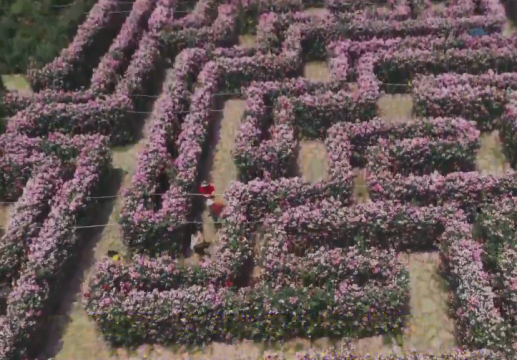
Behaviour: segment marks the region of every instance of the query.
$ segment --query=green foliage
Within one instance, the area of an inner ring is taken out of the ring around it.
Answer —
[[[40,67],[54,59],[75,35],[78,25],[84,21],[88,12],[97,0],[77,0],[72,3],[68,0],[44,0],[40,1],[28,0],[3,0],[0,10],[0,52],[3,56],[0,61],[0,73],[4,74],[19,73],[25,73],[28,67]]]

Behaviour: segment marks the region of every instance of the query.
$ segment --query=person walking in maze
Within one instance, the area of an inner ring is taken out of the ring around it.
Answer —
[[[212,184],[205,181],[204,180],[199,188],[200,195],[201,194],[206,198],[212,198],[214,197],[215,189],[213,185]]]
[[[224,209],[224,204],[223,202],[219,200],[217,201],[213,199],[208,199],[207,203],[209,210],[209,212],[215,223],[216,222],[217,222],[220,217],[221,214]]]

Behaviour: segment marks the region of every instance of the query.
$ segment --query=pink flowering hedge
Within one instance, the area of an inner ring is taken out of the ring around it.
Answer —
[[[133,5],[131,12],[125,21],[118,35],[111,45],[107,53],[103,57],[97,68],[94,71],[91,80],[90,89],[96,93],[112,93],[117,82],[117,78],[122,75],[138,45],[140,39],[142,35],[146,30],[148,20],[155,7],[156,0],[136,0]]]
[[[154,166],[159,163],[143,160],[146,164],[139,169],[143,171],[138,173],[136,184],[141,184],[142,190],[136,192],[141,194],[129,198],[127,215],[121,218],[126,243],[140,251],[153,252],[172,242],[177,244],[182,241],[181,235],[173,242],[172,235],[185,228],[183,223],[190,214],[191,201],[178,196],[183,193],[196,191],[198,172],[198,166],[210,128],[210,122],[214,115],[210,110],[215,106],[215,94],[229,88],[237,88],[250,81],[271,80],[281,74],[295,73],[299,66],[298,52],[291,50],[286,44],[286,55],[281,60],[271,55],[257,54],[251,57],[223,57],[207,62],[198,76],[198,81],[201,85],[191,96],[189,113],[180,121],[181,129],[177,135],[159,136],[161,151],[165,151],[164,145],[176,143],[175,158],[168,156],[160,161],[168,159],[168,165],[158,165],[156,170],[147,170],[147,166]],[[185,53],[192,58],[185,60],[190,65],[180,69],[183,79],[196,74],[199,69],[195,69],[195,65],[200,66],[206,58],[206,52],[192,51]],[[170,201],[162,200],[160,206],[152,208],[150,197],[142,194],[157,188],[159,176],[164,176],[169,180],[161,185],[163,192],[170,191]],[[172,94],[179,97],[168,101],[159,102],[160,106],[189,106],[180,99],[186,95],[180,91]],[[161,234],[162,241],[156,241],[155,234]],[[164,120],[173,122],[172,113]],[[166,114],[172,110],[157,108]],[[168,248],[174,253],[179,248]],[[142,209],[146,209],[150,212],[142,214]],[[237,56],[242,51],[236,48]]]
[[[210,44],[217,46],[228,46],[233,44],[236,36],[236,14],[237,10],[235,5],[229,4],[223,4],[218,6],[218,15],[211,25],[198,28],[196,27],[190,27],[179,30],[177,29],[178,23],[173,22],[166,25],[161,35],[161,39],[165,45],[167,53],[173,54],[187,47],[205,47]]]
[[[505,111],[505,107],[508,102],[507,91],[515,87],[515,80],[517,80],[517,73],[507,73],[497,74],[491,71],[482,75],[456,74],[448,74],[417,77],[413,82],[412,95],[415,113],[420,116],[443,116],[447,114],[454,116],[458,116],[477,121],[479,129],[492,130]]]
[[[369,172],[379,172],[386,169],[395,173],[414,173],[420,175],[427,174],[437,171],[443,174],[459,171],[472,171],[475,167],[477,153],[480,147],[479,138],[480,133],[473,122],[468,122],[462,119],[448,119],[439,118],[428,121],[424,120],[418,125],[422,127],[415,130],[430,134],[426,136],[415,136],[404,138],[393,138],[388,133],[388,138],[379,138],[376,144],[367,148],[365,155]],[[421,129],[425,126],[429,127],[423,131]]]
[[[240,171],[242,179],[249,180],[267,171],[274,178],[289,176],[288,171],[295,158],[295,149],[297,145],[295,134],[312,138],[327,138],[332,169],[341,161],[342,151],[329,136],[326,131],[333,123],[343,121],[365,121],[374,117],[376,110],[376,103],[379,97],[379,89],[367,60],[358,63],[359,79],[359,97],[347,90],[343,90],[339,80],[328,84],[322,83],[311,83],[304,79],[300,78],[278,82],[255,82],[243,90],[247,100],[247,108],[236,139],[236,147],[233,154],[235,162]],[[332,59],[331,73],[337,79],[346,78],[347,70],[346,61],[342,62],[338,59]],[[273,113],[273,123],[268,130],[269,138],[265,138],[263,130],[269,121],[270,114],[266,108],[269,103],[276,104]],[[345,119],[342,113],[347,113]]]
[[[441,354],[432,354],[412,352],[395,353],[391,352],[390,353],[377,356],[368,355],[364,356],[357,354],[353,349],[331,349],[320,352],[313,351],[305,352],[297,352],[297,360],[492,360],[503,359],[502,354],[488,350],[470,351],[454,350],[450,352]],[[286,360],[283,354],[272,354],[266,353],[263,360]]]
[[[356,20],[350,20],[350,14],[344,13],[314,16],[300,12],[288,12],[284,14],[266,13],[260,16],[257,28],[257,42],[259,47],[265,50],[271,50],[280,45],[282,34],[291,26],[301,26],[307,34],[303,37],[315,37],[308,34],[317,34],[321,47],[325,44],[338,38],[346,38],[354,40],[366,40],[374,38],[382,38],[386,39],[413,36],[438,36],[445,37],[449,35],[461,35],[473,28],[482,28],[489,34],[496,34],[501,32],[505,19],[505,10],[498,0],[484,0],[479,2],[484,15],[475,15],[467,17],[458,17],[455,13],[447,17],[439,16],[421,17],[417,19],[408,19],[404,21],[394,20],[405,16],[404,6],[385,15],[385,20],[378,16],[365,21],[365,16],[359,15]],[[359,6],[363,6],[362,2]]]
[[[177,180],[178,170],[175,163],[178,149],[176,143],[182,129],[182,123],[186,114],[180,113],[189,109],[192,81],[202,65],[208,61],[205,50],[199,49],[186,49],[180,53],[176,59],[176,64],[172,74],[166,78],[162,94],[155,104],[150,118],[151,124],[146,148],[140,154],[132,184],[126,191],[124,195],[124,204],[119,221],[122,229],[123,239],[128,246],[140,250],[169,248],[174,253],[179,253],[188,228],[184,223],[191,212],[192,199],[185,195],[191,191],[192,184],[179,184]],[[161,196],[152,196],[153,193],[164,194]]]
[[[111,144],[122,144],[132,140],[135,131],[130,112],[132,108],[132,101],[125,95],[116,95],[103,100],[93,100],[83,103],[71,104],[59,103],[34,103],[10,118],[7,127],[7,132],[20,133],[32,136],[43,136],[53,132],[60,132],[73,135],[80,134],[90,134],[95,133],[109,136]]]
[[[121,26],[126,14],[121,3],[115,0],[101,0],[91,9],[85,22],[80,25],[73,40],[67,48],[62,50],[61,54],[56,59],[39,70],[32,70],[28,73],[31,86],[34,91],[39,91],[46,88],[50,88],[58,90],[75,90],[90,83],[91,67],[95,65],[103,50],[107,49],[112,40],[116,35]]]
[[[39,336],[48,322],[48,317],[62,294],[61,287],[67,273],[78,255],[79,235],[73,227],[77,225],[83,225],[91,215],[90,210],[93,202],[90,197],[96,195],[100,189],[102,179],[110,167],[111,160],[107,139],[98,135],[92,136],[67,137],[61,134],[52,134],[45,138],[30,138],[7,134],[0,137],[0,143],[6,143],[5,150],[13,149],[14,153],[5,155],[33,170],[30,178],[13,210],[6,234],[0,239],[0,282],[11,289],[7,299],[6,314],[0,317],[0,357],[4,359],[18,359],[28,355],[39,344]],[[17,146],[12,146],[7,143],[17,142]]]

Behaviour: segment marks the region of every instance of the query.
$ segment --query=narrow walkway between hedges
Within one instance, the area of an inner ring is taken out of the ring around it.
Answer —
[[[202,166],[209,172],[206,177],[207,180],[212,182],[218,195],[215,200],[223,200],[221,195],[226,191],[232,182],[238,180],[238,171],[234,163],[231,153],[235,146],[235,139],[237,135],[246,104],[244,100],[230,99],[225,102],[222,115],[214,118],[214,124],[213,133],[210,140],[210,151],[207,158]],[[206,208],[202,216],[204,224],[203,229],[204,240],[212,242],[215,240],[216,230],[212,220]]]
[[[427,252],[425,253],[401,254],[400,257],[408,263],[411,290],[410,307],[410,316],[406,328],[406,332],[402,338],[403,344],[396,344],[406,351],[417,351],[437,353],[443,353],[455,348],[456,344],[454,334],[454,324],[448,315],[448,290],[445,282],[438,272],[439,262],[439,252]],[[401,339],[393,339],[398,343]]]
[[[2,235],[6,233],[10,217],[11,210],[14,204],[0,204],[0,234]]]
[[[94,323],[87,315],[81,303],[81,294],[85,290],[88,277],[96,262],[101,260],[109,250],[116,250],[122,255],[126,255],[126,250],[122,242],[119,226],[111,225],[86,234],[85,238],[89,241],[81,255],[78,270],[68,286],[64,291],[63,300],[61,308],[49,327],[51,334],[47,348],[43,350],[42,358],[53,357],[57,360],[89,360],[93,357],[100,359],[120,359],[102,338]],[[123,147],[112,149],[113,163],[113,171],[109,184],[102,195],[106,196],[119,195],[118,198],[102,200],[99,211],[99,217],[92,222],[96,224],[116,224],[123,204],[122,191],[130,185],[136,169],[138,155],[144,148],[151,122],[148,115],[144,120],[140,139],[137,143]],[[165,83],[172,73],[172,68],[166,71]],[[116,353],[126,356],[126,349],[116,350]],[[153,104],[149,104],[150,111]]]

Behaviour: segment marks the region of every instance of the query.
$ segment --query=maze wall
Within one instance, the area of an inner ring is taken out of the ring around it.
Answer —
[[[85,308],[109,342],[115,345],[194,343],[237,340],[276,341],[296,337],[366,337],[403,329],[410,289],[408,270],[396,255],[403,251],[439,248],[443,274],[452,287],[451,305],[461,350],[444,355],[420,354],[397,355],[404,359],[501,359],[514,356],[516,339],[515,260],[515,201],[517,178],[512,169],[503,176],[481,175],[474,171],[480,131],[498,129],[512,166],[516,160],[517,103],[515,93],[517,38],[501,35],[505,12],[497,0],[448,1],[438,10],[429,1],[405,0],[371,3],[344,0],[327,0],[324,4],[298,0],[198,1],[196,5],[178,0],[135,0],[131,12],[120,11],[120,1],[100,0],[67,49],[53,62],[29,74],[34,95],[5,94],[3,100],[8,117],[5,133],[0,136],[0,199],[16,202],[8,229],[0,241],[0,282],[6,295],[0,316],[0,359],[33,358],[32,348],[60,299],[59,286],[81,248],[79,228],[91,219],[94,199],[111,164],[109,146],[130,144],[138,135],[141,118],[166,68],[173,67],[150,115],[147,145],[141,150],[132,183],[124,192],[124,207],[120,219],[123,239],[134,258],[117,262],[107,259],[97,265],[83,298]],[[177,260],[187,249],[200,207],[195,195],[218,107],[228,92],[247,100],[233,155],[240,177],[224,195],[226,206],[218,232],[215,253],[195,267],[180,265]],[[328,176],[315,184],[305,182],[292,170],[302,138],[323,140],[328,156]],[[417,120],[389,125],[380,118],[377,103],[382,93],[410,92]],[[312,60],[326,60],[330,71],[330,82],[313,82],[301,77],[304,62]],[[370,201],[361,204],[353,195],[357,167],[365,168]],[[354,359],[359,354],[330,352],[325,355],[303,354],[301,359]],[[256,31],[256,48],[235,47],[238,34]],[[316,16],[302,10],[321,5],[327,10]],[[473,28],[483,28],[483,36],[468,35]],[[485,209],[481,216],[474,216],[478,207]]]

